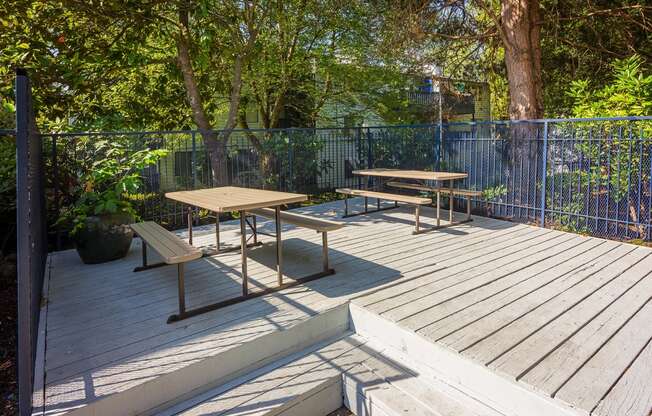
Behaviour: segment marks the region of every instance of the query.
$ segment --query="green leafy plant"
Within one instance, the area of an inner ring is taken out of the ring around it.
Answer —
[[[78,184],[76,203],[66,209],[58,222],[72,224],[71,234],[76,234],[84,225],[87,216],[99,216],[109,214],[125,213],[137,220],[137,214],[132,205],[134,199],[129,196],[138,192],[143,184],[142,173],[143,169],[156,164],[160,158],[167,155],[167,150],[152,150],[148,148],[136,151],[132,151],[126,146],[118,142],[110,142],[106,140],[101,140],[93,144],[95,152],[104,157],[98,157],[87,171],[83,173]]]
[[[485,208],[488,216],[494,215],[492,202],[501,202],[503,196],[507,195],[508,191],[506,186],[504,184],[501,184],[485,188],[482,192],[482,198],[485,202]]]

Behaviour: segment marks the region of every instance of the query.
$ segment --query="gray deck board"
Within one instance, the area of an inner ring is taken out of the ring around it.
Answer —
[[[82,265],[73,251],[52,254],[48,299],[46,365],[46,407],[52,415],[97,400],[241,344],[260,335],[288,327],[350,300],[434,342],[453,350],[535,390],[600,416],[648,416],[652,402],[652,383],[647,383],[652,365],[651,328],[652,258],[650,249],[485,218],[438,231],[412,236],[413,212],[407,207],[346,219],[347,227],[329,234],[330,257],[337,274],[308,284],[170,325],[164,321],[177,308],[175,268],[163,268],[133,273],[141,258],[137,242],[125,259],[101,265]],[[188,263],[186,275],[188,305],[198,306],[240,293],[240,257],[237,251]],[[285,270],[290,279],[320,270],[320,234],[284,225]],[[263,236],[264,245],[250,251],[249,270],[253,291],[276,284],[273,240]],[[341,211],[341,202],[301,209],[305,212],[335,220]],[[209,226],[195,233],[195,245],[214,245],[213,229]],[[236,244],[239,239],[235,224],[225,223],[222,235],[226,244]],[[433,225],[432,208],[423,208],[422,224]],[[261,226],[271,231],[270,221],[260,221]]]

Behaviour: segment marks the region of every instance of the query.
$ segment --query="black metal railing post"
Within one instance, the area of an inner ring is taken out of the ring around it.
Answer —
[[[543,227],[545,226],[546,196],[547,190],[547,157],[548,149],[547,151],[548,143],[548,124],[547,120],[544,124],[543,142],[542,159],[542,184],[540,204],[540,226]]]
[[[20,415],[30,415],[32,411],[32,395],[37,344],[41,296],[47,252],[47,236],[45,208],[42,142],[35,125],[35,118],[33,114],[30,83],[25,70],[17,68],[15,85],[16,107],[16,189],[17,257],[18,315],[18,365],[19,409]]]

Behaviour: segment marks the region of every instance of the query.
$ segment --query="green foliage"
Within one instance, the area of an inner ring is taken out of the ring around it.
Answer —
[[[499,201],[503,196],[507,195],[507,187],[503,184],[485,188],[482,192],[482,199],[488,202],[495,201]]]
[[[297,130],[296,131],[276,133],[267,138],[264,142],[263,155],[275,155],[274,163],[278,166],[278,169],[273,169],[274,173],[267,171],[263,179],[265,186],[277,187],[280,185],[296,192],[315,193],[319,192],[319,178],[328,174],[333,167],[333,163],[318,156],[326,142],[314,131]]]
[[[652,114],[652,71],[645,73],[644,62],[640,56],[634,55],[628,58],[615,60],[612,64],[612,80],[604,86],[595,88],[589,79],[579,80],[572,82],[568,94],[573,100],[572,114],[576,117],[588,117],[648,116]]]
[[[639,146],[631,138],[649,136],[652,132],[639,129],[635,123],[625,122],[589,122],[571,128],[576,141],[575,147],[577,152],[592,162],[588,169],[570,173],[564,176],[575,176],[568,180],[579,182],[584,189],[588,186],[596,190],[603,189],[608,190],[610,197],[617,203],[628,195],[631,179],[641,176],[645,181],[647,170],[643,165],[649,158],[646,146],[638,151]],[[615,60],[612,64],[612,78],[608,84],[598,88],[592,88],[590,80],[579,80],[572,83],[567,93],[573,99],[572,116],[584,118],[652,115],[652,73],[644,74],[644,61],[637,54],[628,58]]]
[[[364,153],[361,160],[366,160],[367,146],[372,146],[373,158],[372,162],[374,168],[392,168],[434,170],[434,139],[436,130],[432,128],[419,129],[395,127],[386,128],[373,128],[368,131],[364,130],[362,135]]]
[[[551,117],[566,117],[573,113],[574,98],[566,93],[569,88],[569,81],[590,79],[592,88],[599,89],[611,82],[613,71],[611,63],[615,58],[625,59],[634,52],[638,53],[649,65],[652,54],[652,28],[650,24],[652,11],[649,7],[649,2],[632,0],[591,1],[586,0],[541,0],[542,14],[541,38],[542,54],[542,73],[546,113]]]
[[[15,124],[15,109],[13,103],[9,101],[0,100],[0,129],[13,129]]]
[[[58,223],[72,223],[72,235],[81,229],[87,216],[120,213],[127,213],[136,219],[137,215],[132,205],[134,199],[129,196],[138,192],[143,184],[141,173],[143,169],[156,164],[159,159],[168,153],[164,150],[155,150],[145,149],[133,152],[121,143],[101,140],[92,143],[94,153],[97,157],[92,163],[89,169],[81,175],[81,179],[75,191],[76,196],[74,204],[64,210]]]
[[[16,203],[15,199],[16,189],[16,155],[15,142],[13,137],[4,137],[0,136],[0,216],[5,219],[11,219],[15,218],[15,211]]]

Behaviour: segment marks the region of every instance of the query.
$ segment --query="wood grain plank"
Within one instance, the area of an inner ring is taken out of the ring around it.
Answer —
[[[652,338],[652,303],[648,302],[636,315],[585,364],[581,368],[555,395],[555,398],[583,409],[593,410],[610,390],[627,368],[629,368]]]
[[[433,320],[438,321],[479,303],[494,298],[500,298],[503,305],[505,301],[503,297],[505,291],[521,292],[526,291],[532,291],[532,284],[540,284],[541,279],[552,279],[559,278],[563,274],[564,266],[571,267],[577,257],[604,243],[598,240],[589,240],[581,244],[576,245],[562,252],[551,259],[544,260],[540,263],[519,270],[501,279],[445,301],[405,320],[403,324],[417,332],[433,324]],[[411,324],[411,320],[420,321]],[[428,316],[419,317],[422,313]]]
[[[652,414],[652,366],[652,342],[648,342],[647,346],[622,377],[600,403],[592,414],[597,416],[646,415]]]
[[[631,261],[643,259],[647,255],[642,252],[632,259],[628,256],[623,264],[623,258],[635,249],[629,246],[619,246],[611,255],[572,275],[573,283],[562,291],[556,291],[557,287],[547,287],[542,290],[533,293],[504,308],[502,308],[467,325],[439,340],[443,344],[456,351],[461,351],[468,348],[529,313],[535,313],[541,307],[558,297],[575,289],[579,286],[588,289],[602,281],[614,278],[622,273],[624,264],[631,265]],[[599,278],[597,282],[589,278],[599,273]]]
[[[545,260],[564,249],[570,249],[583,241],[572,236],[553,235],[546,240],[544,235],[539,239],[530,239],[527,245],[521,244],[514,247],[519,249],[513,252],[496,251],[497,259],[470,270],[464,272],[464,278],[457,277],[455,284],[429,288],[423,291],[425,295],[405,302],[399,306],[389,309],[381,314],[384,318],[399,322],[415,315],[416,319],[405,324],[410,328],[425,326],[423,312],[445,301],[469,292],[470,291],[508,277],[514,272]],[[430,320],[426,315],[426,322]]]
[[[652,280],[649,275],[646,279],[636,285],[619,300],[574,333],[553,351],[542,359],[536,366],[530,369],[521,377],[522,381],[533,386],[548,395],[552,395],[591,357],[648,301],[652,292]]]
[[[425,327],[421,328],[418,332],[429,339],[436,341],[494,312],[506,307],[523,298],[540,290],[539,294],[545,299],[546,293],[553,294],[559,293],[571,286],[574,281],[572,278],[573,274],[590,265],[617,248],[620,244],[603,241],[602,244],[592,247],[581,257],[581,261],[572,261],[562,262],[557,266],[535,276],[528,280],[522,285],[514,286],[490,298],[483,300],[464,309],[451,313],[442,312],[441,316]]]
[[[446,172],[411,170],[390,169],[382,168],[373,168],[375,169],[356,170],[352,172],[356,175],[367,176],[384,177],[423,180],[428,180],[439,181],[459,179],[463,179],[468,177],[468,173]]]
[[[648,273],[652,265],[652,257],[647,250],[635,250],[631,255],[624,258],[624,262],[613,263],[604,270],[612,272],[600,273],[585,281],[537,309],[535,313],[531,313],[524,316],[486,337],[479,342],[462,352],[465,356],[486,364],[523,341],[535,331],[591,297],[595,293],[616,279],[620,281],[625,277],[637,280]],[[635,256],[637,251],[642,257]]]
[[[524,372],[541,361],[570,337],[589,324],[610,308],[619,310],[619,315],[627,318],[635,313],[640,306],[649,299],[652,289],[652,278],[645,278],[649,275],[636,273],[636,266],[619,278],[614,280],[591,294],[588,298],[565,312],[539,329],[532,325],[533,333],[514,348],[491,363],[490,367],[502,374],[515,378],[520,378]],[[632,305],[636,308],[632,311]],[[640,301],[637,306],[636,300]]]
[[[416,197],[400,194],[394,194],[382,192],[345,188],[338,188],[335,192],[347,195],[360,196],[375,198],[384,199],[392,201],[397,201],[406,203],[418,205],[426,205],[432,202],[430,198]]]

